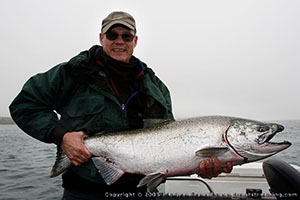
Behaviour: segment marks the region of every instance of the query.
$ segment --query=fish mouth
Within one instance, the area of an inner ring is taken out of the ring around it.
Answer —
[[[275,142],[271,141],[274,137],[277,134],[283,131],[284,130],[284,126],[278,124],[274,124],[271,126],[272,132],[270,133],[265,133],[261,135],[259,135],[256,141],[260,146],[271,145],[286,145],[290,146],[291,144],[291,143],[287,141],[279,142]]]
[[[291,143],[288,141],[279,142],[275,142],[271,141],[274,137],[276,135],[284,130],[284,126],[277,124],[272,124],[271,128],[272,132],[265,133],[259,136],[257,140],[257,145],[252,146],[252,153],[248,152],[248,160],[251,161],[259,160],[273,155],[286,149],[291,146]]]

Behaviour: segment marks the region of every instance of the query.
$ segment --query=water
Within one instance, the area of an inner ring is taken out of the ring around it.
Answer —
[[[63,191],[61,184],[61,177],[49,178],[51,168],[55,158],[56,149],[55,145],[46,144],[38,141],[25,134],[15,125],[0,125],[0,193],[0,199],[10,200],[23,199],[61,199]]]
[[[61,199],[63,191],[61,184],[61,177],[49,178],[50,171],[55,159],[56,151],[55,145],[42,143],[25,134],[15,125],[0,125],[0,195],[0,199],[10,200],[25,199],[45,199],[49,200],[53,199]],[[300,166],[300,157],[299,153],[300,149],[300,120],[295,121],[277,121],[286,127],[284,133],[277,135],[274,141],[279,141],[288,140],[294,144],[288,149],[274,156],[275,157]]]

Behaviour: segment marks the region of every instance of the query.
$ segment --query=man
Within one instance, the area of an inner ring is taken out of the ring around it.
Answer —
[[[74,166],[62,175],[64,191],[64,199],[98,199],[102,197],[108,197],[109,193],[146,191],[146,187],[136,188],[142,176],[134,174],[125,174],[114,184],[107,186],[91,161],[91,154],[83,144],[84,138],[102,131],[109,132],[133,129],[143,127],[143,120],[148,118],[165,119],[173,120],[170,95],[168,89],[147,65],[132,55],[139,39],[136,35],[136,26],[134,18],[130,14],[123,12],[112,12],[102,22],[100,37],[101,46],[96,45],[74,57],[70,61],[58,65],[44,73],[35,75],[28,80],[21,91],[10,106],[10,111],[14,120],[23,131],[35,138],[44,142],[57,144],[71,160]],[[209,178],[216,176],[222,171],[231,172],[231,164],[226,168],[220,168],[218,158],[207,159],[200,164],[200,176]],[[56,113],[61,114],[59,120]]]

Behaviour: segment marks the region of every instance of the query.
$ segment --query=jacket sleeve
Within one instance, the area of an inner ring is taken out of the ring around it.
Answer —
[[[9,107],[11,115],[16,124],[25,132],[31,136],[43,142],[60,144],[63,136],[67,131],[63,126],[59,125],[57,115],[54,111],[62,104],[64,95],[69,87],[71,79],[66,76],[64,64],[61,64],[44,73],[38,74],[30,78],[24,85],[20,93],[18,94]]]
[[[150,94],[154,94],[155,98],[166,108],[166,112],[164,116],[165,119],[169,119],[174,120],[174,117],[172,111],[172,107],[171,96],[169,90],[162,80],[156,76],[152,69],[147,67],[146,69],[147,71],[146,76],[148,76],[150,77],[145,79],[147,80],[151,80],[149,83],[148,81],[144,82],[146,88],[148,88],[148,90],[151,90]],[[154,83],[155,87],[150,86]],[[146,66],[146,64],[143,65]]]
[[[172,107],[171,96],[169,90],[165,84],[157,77],[155,75],[155,81],[158,86],[160,90],[163,95],[165,102],[165,106],[167,107],[167,111],[165,115],[165,118],[168,119],[174,120],[174,117],[172,111]]]

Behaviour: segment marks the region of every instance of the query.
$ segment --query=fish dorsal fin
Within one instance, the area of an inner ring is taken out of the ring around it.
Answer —
[[[173,121],[175,120],[167,119],[156,119],[150,118],[148,119],[144,119],[143,122],[143,127],[146,128],[152,127],[156,125],[168,123],[172,121]]]
[[[100,131],[102,132],[99,132],[93,135],[94,136],[100,136],[106,133],[105,131]]]
[[[95,165],[102,177],[108,186],[109,185],[110,185],[117,181],[125,172],[122,170],[116,167],[112,164],[108,162],[103,158],[99,157],[93,157],[92,159]]]
[[[225,153],[229,150],[231,150],[227,147],[207,147],[205,148],[204,148],[197,150],[195,154],[198,156],[205,158],[208,158],[212,157],[219,156]]]
[[[165,175],[163,173],[159,172],[156,172],[145,176],[139,183],[137,187],[141,187],[145,185],[147,185],[147,188],[149,192],[153,192],[155,191],[157,186],[165,179]]]

